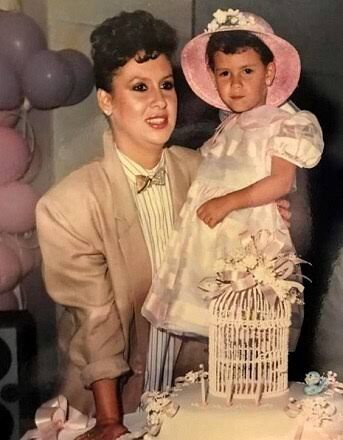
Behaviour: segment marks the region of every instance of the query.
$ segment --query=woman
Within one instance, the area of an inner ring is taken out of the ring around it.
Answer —
[[[177,105],[177,98],[174,88],[171,58],[177,44],[175,31],[163,21],[154,19],[148,12],[137,11],[132,13],[123,13],[107,20],[93,31],[91,38],[98,103],[109,122],[110,130],[104,134],[104,158],[85,166],[74,172],[43,196],[37,207],[37,224],[44,265],[44,276],[48,292],[55,301],[65,307],[59,327],[59,343],[64,360],[62,393],[66,395],[72,405],[87,413],[91,413],[94,396],[97,425],[86,438],[114,439],[127,431],[122,424],[122,410],[130,412],[136,409],[143,389],[162,389],[171,384],[172,371],[182,341],[153,329],[149,341],[149,325],[141,315],[140,311],[151,282],[151,274],[159,264],[175,217],[185,199],[188,188],[195,175],[201,157],[194,151],[179,147],[163,148],[175,126]],[[204,353],[204,344],[199,353]]]

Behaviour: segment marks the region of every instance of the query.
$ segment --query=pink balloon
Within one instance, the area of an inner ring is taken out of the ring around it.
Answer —
[[[0,293],[7,291],[13,288],[19,281],[21,277],[21,269],[20,262],[17,256],[13,250],[6,245],[0,241]]]
[[[8,291],[0,294],[0,311],[18,310],[19,308],[18,300],[16,296],[13,292],[14,291]]]
[[[19,110],[17,109],[15,110],[4,110],[0,111],[0,127],[7,127],[14,128],[17,123],[19,119]]]
[[[42,155],[41,150],[39,144],[38,145],[35,141],[33,152],[30,161],[29,166],[25,173],[20,180],[21,182],[30,183],[36,178],[41,168],[42,164]]]
[[[13,250],[19,259],[20,260],[22,276],[24,276],[41,263],[41,254],[38,242],[36,230],[31,231],[23,234],[3,234],[2,239],[3,243]]]
[[[22,177],[27,169],[28,169],[30,156],[29,148],[25,139],[12,128],[0,127],[0,185],[9,183]]]
[[[29,16],[23,13],[10,11],[11,12],[4,12],[0,14],[0,52],[8,58],[17,73],[21,75],[24,67],[29,59],[37,52],[46,48],[47,44],[44,34],[36,22]]]
[[[50,109],[64,105],[64,103],[72,92],[75,81],[73,70],[68,62],[58,52],[50,50],[42,50],[33,56],[26,65],[23,74],[23,86],[24,94],[32,106],[39,109]]]
[[[29,184],[18,182],[13,182],[7,185],[0,186],[0,231],[11,233],[23,233],[32,229],[35,227],[35,207],[39,198]]]

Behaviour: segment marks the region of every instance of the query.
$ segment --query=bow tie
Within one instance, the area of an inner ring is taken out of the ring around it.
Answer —
[[[153,184],[158,185],[165,185],[165,172],[164,168],[160,168],[155,174],[155,175],[151,177],[143,175],[136,175],[136,187],[137,193],[140,193]]]

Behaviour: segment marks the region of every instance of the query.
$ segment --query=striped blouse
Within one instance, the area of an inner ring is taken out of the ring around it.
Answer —
[[[138,194],[136,190],[136,175],[143,175],[152,177],[159,168],[164,168],[165,164],[165,156],[163,152],[160,162],[152,169],[148,170],[135,162],[122,153],[118,148],[117,150],[118,156],[123,166],[124,171],[128,179],[134,200],[136,204],[143,233],[150,257],[153,275],[161,263],[165,249],[173,227],[173,208],[171,196],[170,185],[167,172],[165,185],[150,185]],[[145,377],[145,390],[164,390],[171,385],[174,362],[174,337],[166,332],[157,329],[151,326],[150,333],[149,347],[147,357]]]

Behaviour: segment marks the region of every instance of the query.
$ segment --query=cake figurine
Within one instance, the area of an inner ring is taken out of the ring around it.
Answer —
[[[311,371],[305,375],[305,382],[304,393],[308,395],[314,395],[319,394],[323,391],[328,387],[328,381],[325,377],[320,375],[317,371]]]

